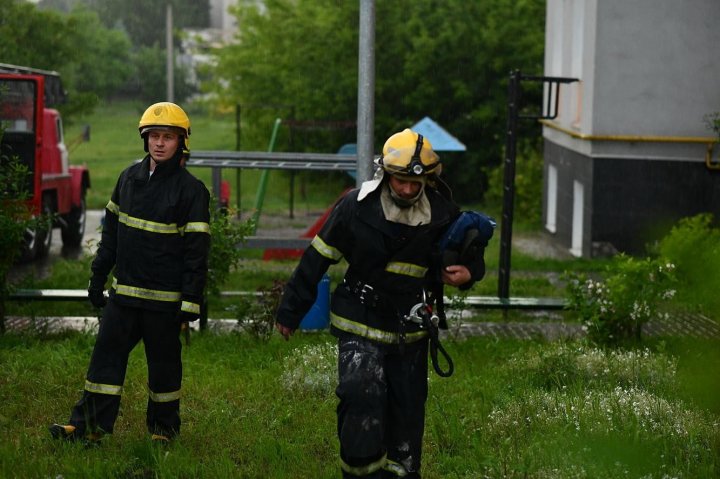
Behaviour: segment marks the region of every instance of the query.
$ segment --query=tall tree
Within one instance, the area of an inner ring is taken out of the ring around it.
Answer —
[[[220,61],[216,77],[229,80],[219,95],[231,104],[240,104],[244,112],[258,119],[264,117],[264,121],[254,121],[267,130],[276,117],[313,121],[313,132],[306,128],[303,135],[296,135],[293,147],[300,151],[319,148],[318,142],[354,140],[354,129],[333,129],[356,119],[357,45],[358,25],[357,2],[341,2],[330,0],[268,0],[261,6],[251,0],[241,0],[235,10],[239,26],[238,42],[219,51]]]
[[[69,43],[65,40],[67,35],[71,34],[66,27],[63,17],[55,12],[40,11],[32,3],[13,0],[0,0],[0,57],[3,62],[36,68],[52,70],[59,70],[62,65],[66,63],[71,51]]]
[[[96,13],[82,7],[76,7],[67,18],[67,26],[72,33],[67,40],[71,44],[70,66],[63,72],[65,76],[80,92],[91,92],[100,97],[105,98],[110,97],[120,89],[131,76],[133,69],[128,67],[131,57],[131,44],[125,32],[115,29],[106,29],[100,21]]]
[[[100,97],[109,96],[129,77],[128,59],[130,54],[130,43],[123,32],[116,30],[108,30],[100,23],[96,14],[87,10],[79,9],[69,14],[64,14],[50,10],[40,10],[30,3],[13,0],[0,0],[0,58],[5,62],[35,68],[59,71],[64,87],[69,93],[69,103],[60,106],[67,120],[77,113],[91,109]]]
[[[542,73],[545,2],[536,0],[396,0],[376,3],[376,59],[375,126],[376,152],[388,135],[429,115],[468,145],[468,152],[460,158],[445,155],[452,164],[447,170],[460,196],[469,201],[479,200],[476,187],[485,181],[484,170],[500,163],[505,132],[508,73],[515,68],[531,73]],[[357,106],[358,3],[333,0],[266,0],[261,7],[255,0],[240,0],[235,11],[239,27],[237,43],[220,51],[217,77],[222,80],[221,97],[229,102],[244,104],[291,104],[296,118],[308,120],[327,119],[355,119]],[[325,151],[334,151],[339,145],[327,143]],[[539,136],[539,129],[535,127],[526,134]]]

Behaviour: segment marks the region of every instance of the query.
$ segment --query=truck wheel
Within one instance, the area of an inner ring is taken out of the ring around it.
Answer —
[[[48,254],[52,240],[52,218],[53,210],[50,198],[43,198],[42,208],[43,214],[39,219],[35,228],[28,228],[25,233],[25,242],[22,255],[20,260],[27,261],[32,261],[36,259],[44,257]]]
[[[61,229],[62,242],[65,247],[78,247],[81,245],[85,230],[86,220],[86,207],[85,190],[81,194],[81,198],[80,205],[72,208],[70,212],[65,217],[65,221],[66,225]]]

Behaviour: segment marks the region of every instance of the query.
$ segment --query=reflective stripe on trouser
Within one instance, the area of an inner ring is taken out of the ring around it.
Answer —
[[[421,341],[405,346],[404,354],[400,354],[397,346],[380,345],[362,338],[352,336],[339,339],[338,373],[339,381],[336,393],[340,401],[337,408],[338,434],[340,444],[341,466],[344,478],[419,477],[427,388],[427,341]]]
[[[141,339],[144,343],[148,374],[148,387],[155,397],[165,399],[159,402],[148,400],[147,421],[149,432],[174,435],[180,429],[179,406],[179,394],[182,376],[180,332],[180,325],[174,312],[160,312],[122,306],[110,298],[104,310],[88,371],[83,396],[73,408],[70,423],[82,431],[100,429],[111,434],[118,414],[129,354]]]

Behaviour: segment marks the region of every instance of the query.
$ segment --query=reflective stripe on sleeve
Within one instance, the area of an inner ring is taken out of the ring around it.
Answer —
[[[364,324],[344,318],[331,312],[330,314],[331,320],[331,324],[338,329],[350,333],[373,340],[387,344],[399,344],[399,334],[394,332],[390,332],[370,327]],[[418,331],[405,334],[405,343],[410,343],[415,342],[424,338],[428,335],[427,331]]]
[[[181,300],[181,292],[155,290],[138,287],[119,284],[116,278],[113,278],[112,286],[115,290],[117,294],[139,298],[159,301],[176,302]]]
[[[317,234],[311,242],[311,246],[319,252],[323,256],[331,260],[336,262],[340,260],[343,256],[340,251],[324,242]]]
[[[106,209],[116,215],[119,215],[120,211],[118,205],[111,200],[110,200],[106,206]]]
[[[186,301],[182,301],[181,306],[181,311],[184,311],[197,314],[200,314],[200,305],[198,304]]]
[[[121,395],[124,386],[94,383],[86,380],[84,389],[89,392],[101,394],[112,395]]]
[[[180,234],[189,233],[210,233],[210,227],[209,223],[203,222],[189,222],[184,226],[179,228]]]
[[[385,271],[392,273],[408,276],[416,278],[423,278],[427,272],[428,268],[409,263],[397,262],[391,262],[386,265]]]

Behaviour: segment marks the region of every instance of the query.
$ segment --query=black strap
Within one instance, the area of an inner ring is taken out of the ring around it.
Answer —
[[[454,364],[450,356],[439,341],[439,331],[437,327],[431,323],[429,315],[423,315],[423,323],[429,333],[430,339],[430,353],[433,367],[437,374],[442,377],[450,377],[454,371]],[[446,371],[443,371],[440,367],[438,360],[438,352],[439,350],[447,363],[448,367]]]
[[[423,137],[423,135],[419,134],[418,135],[418,136],[416,144],[416,148],[413,155],[412,160],[415,160],[420,161],[421,157],[421,153],[424,142]]]

